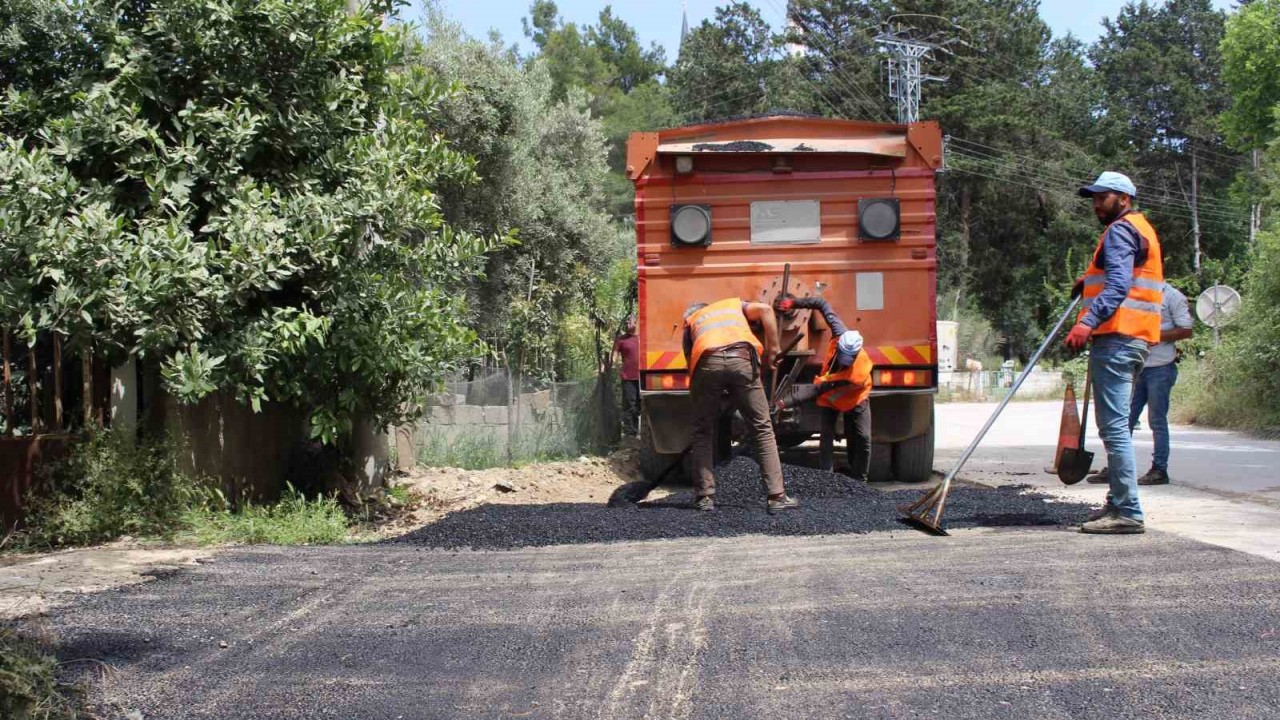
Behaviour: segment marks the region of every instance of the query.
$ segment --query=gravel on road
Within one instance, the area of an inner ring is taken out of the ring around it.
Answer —
[[[783,465],[787,491],[801,501],[801,508],[769,516],[764,510],[764,491],[759,467],[751,458],[739,457],[717,468],[716,512],[692,511],[693,491],[683,491],[660,499],[632,504],[557,503],[519,506],[486,505],[451,514],[438,521],[397,538],[393,542],[443,548],[508,549],[556,545],[698,537],[728,537],[752,534],[787,536],[869,533],[873,531],[910,530],[900,522],[899,506],[919,498],[924,489],[884,492],[846,476],[805,467]],[[1087,505],[1065,502],[1019,487],[989,488],[957,484],[950,493],[943,526],[950,528],[1072,525],[1080,523],[1091,508]]]

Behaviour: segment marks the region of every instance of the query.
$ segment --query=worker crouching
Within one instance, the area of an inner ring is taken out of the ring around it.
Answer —
[[[850,475],[856,479],[865,481],[869,477],[872,444],[870,399],[873,363],[863,349],[863,338],[859,332],[848,328],[825,300],[819,297],[795,298],[789,297],[778,301],[775,306],[779,312],[788,313],[798,309],[819,310],[832,333],[821,371],[812,385],[799,386],[777,401],[778,408],[795,407],[816,397],[816,404],[822,408],[822,427],[819,460],[820,469],[832,470],[832,447],[837,419],[843,414]]]
[[[742,415],[756,452],[766,487],[769,513],[798,507],[798,501],[786,495],[779,456],[761,376],[761,362],[770,367],[776,363],[779,350],[779,335],[773,309],[766,304],[746,302],[733,298],[712,303],[691,305],[685,312],[684,349],[690,371],[690,395],[693,417],[691,460],[697,495],[696,508],[707,511],[714,510],[715,478],[713,472],[713,442],[722,399],[726,395]],[[752,331],[750,322],[757,322],[763,330],[763,344]]]

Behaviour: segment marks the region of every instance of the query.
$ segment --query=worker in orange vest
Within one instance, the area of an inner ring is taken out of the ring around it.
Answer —
[[[767,493],[766,506],[769,513],[798,508],[798,501],[786,494],[768,403],[761,380],[761,362],[773,368],[779,353],[779,334],[773,309],[769,305],[730,298],[711,304],[692,304],[685,312],[683,345],[689,371],[693,429],[691,447],[691,459],[697,496],[696,508],[705,511],[714,510],[715,479],[712,470],[714,437],[723,397],[727,395],[743,416],[761,467]],[[759,323],[763,331],[763,344],[752,331],[751,322]]]
[[[1163,277],[1162,257],[1158,235],[1148,220],[1132,207],[1137,190],[1129,178],[1117,172],[1103,172],[1093,184],[1080,188],[1080,196],[1092,199],[1095,215],[1105,228],[1083,277],[1076,281],[1085,303],[1065,342],[1070,349],[1079,350],[1092,341],[1089,360],[1094,392],[1095,412],[1107,456],[1109,491],[1105,505],[1090,515],[1080,532],[1103,534],[1133,534],[1145,531],[1144,516],[1139,500],[1136,467],[1129,427],[1129,413],[1135,379],[1145,363],[1150,347],[1160,342]]]
[[[819,458],[821,470],[832,470],[831,447],[837,418],[843,414],[850,474],[853,478],[865,481],[869,475],[872,444],[870,398],[873,364],[863,349],[863,338],[858,331],[848,329],[826,301],[820,297],[796,298],[789,296],[776,302],[775,308],[784,315],[798,309],[811,309],[820,311],[832,332],[821,371],[812,384],[793,388],[786,398],[779,398],[778,408],[793,407],[816,397],[818,406],[822,407],[822,438]]]

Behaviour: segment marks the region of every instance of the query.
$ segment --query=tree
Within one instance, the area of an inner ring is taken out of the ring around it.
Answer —
[[[582,90],[571,87],[565,99],[557,99],[551,64],[541,60],[517,65],[498,44],[487,44],[466,37],[458,27],[434,15],[419,60],[431,72],[469,89],[444,101],[434,127],[476,160],[480,183],[451,183],[441,187],[442,203],[450,224],[484,236],[511,231],[519,240],[490,255],[484,278],[468,291],[477,312],[470,319],[480,335],[507,353],[512,364],[536,379],[554,379],[565,374],[567,318],[585,313],[596,284],[615,260],[626,253],[604,210],[607,141],[601,124],[589,111],[589,102]]]
[[[255,408],[266,400],[291,403],[307,412],[316,438],[344,447],[357,421],[386,425],[416,415],[418,399],[480,348],[467,326],[464,289],[495,242],[446,225],[434,191],[440,184],[473,182],[472,163],[432,130],[431,122],[452,91],[423,68],[405,67],[411,39],[403,28],[381,22],[386,4],[349,17],[343,0],[228,5],[204,0],[164,0],[125,6],[94,0],[73,4],[24,0],[14,6],[0,57],[5,79],[0,146],[0,321],[33,343],[38,333],[54,332],[115,359],[136,355],[158,364],[169,391],[187,403],[224,388]]]
[[[679,58],[669,72],[673,106],[685,121],[693,122],[738,115],[759,113],[774,108],[769,92],[771,79],[781,63],[777,56],[781,43],[756,9],[745,2],[737,1],[716,9],[715,21],[707,20],[690,32],[683,44]]]
[[[1241,159],[1232,158],[1217,131],[1218,117],[1229,105],[1221,77],[1220,47],[1224,30],[1224,15],[1207,0],[1170,0],[1161,6],[1127,3],[1115,18],[1104,21],[1105,32],[1089,54],[1103,81],[1106,113],[1123,121],[1127,146],[1121,160],[1130,167],[1140,190],[1139,204],[1145,197],[1157,203],[1150,209],[1165,241],[1168,274],[1200,273],[1205,255],[1226,258],[1244,246],[1235,239],[1243,236],[1246,212],[1223,201],[1236,174],[1241,168]]]
[[[603,62],[612,69],[610,86],[627,95],[640,86],[656,82],[665,71],[665,49],[653,42],[647,50],[642,48],[632,27],[612,14],[612,6],[606,5],[599,15],[598,24],[587,29],[587,36],[591,46],[599,53]]]

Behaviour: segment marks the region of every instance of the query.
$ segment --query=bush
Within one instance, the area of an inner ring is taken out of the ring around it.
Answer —
[[[1181,422],[1191,422],[1269,434],[1280,432],[1280,233],[1273,231],[1259,234],[1257,248],[1244,289],[1242,310],[1233,324],[1224,330],[1222,346],[1213,348],[1197,363],[1183,363],[1181,377],[1175,392],[1174,418]]]
[[[10,628],[0,627],[0,717],[10,720],[72,720],[80,716],[64,688],[56,679],[57,662],[55,658],[36,644],[19,636]]]
[[[166,439],[132,439],[127,433],[107,431],[98,434],[73,447],[67,456],[45,466],[28,498],[29,515],[18,542],[28,547],[50,547],[91,544],[109,541],[125,535],[141,536],[167,536],[177,527],[183,513],[208,499],[208,492],[196,481],[179,470],[175,451]]]

